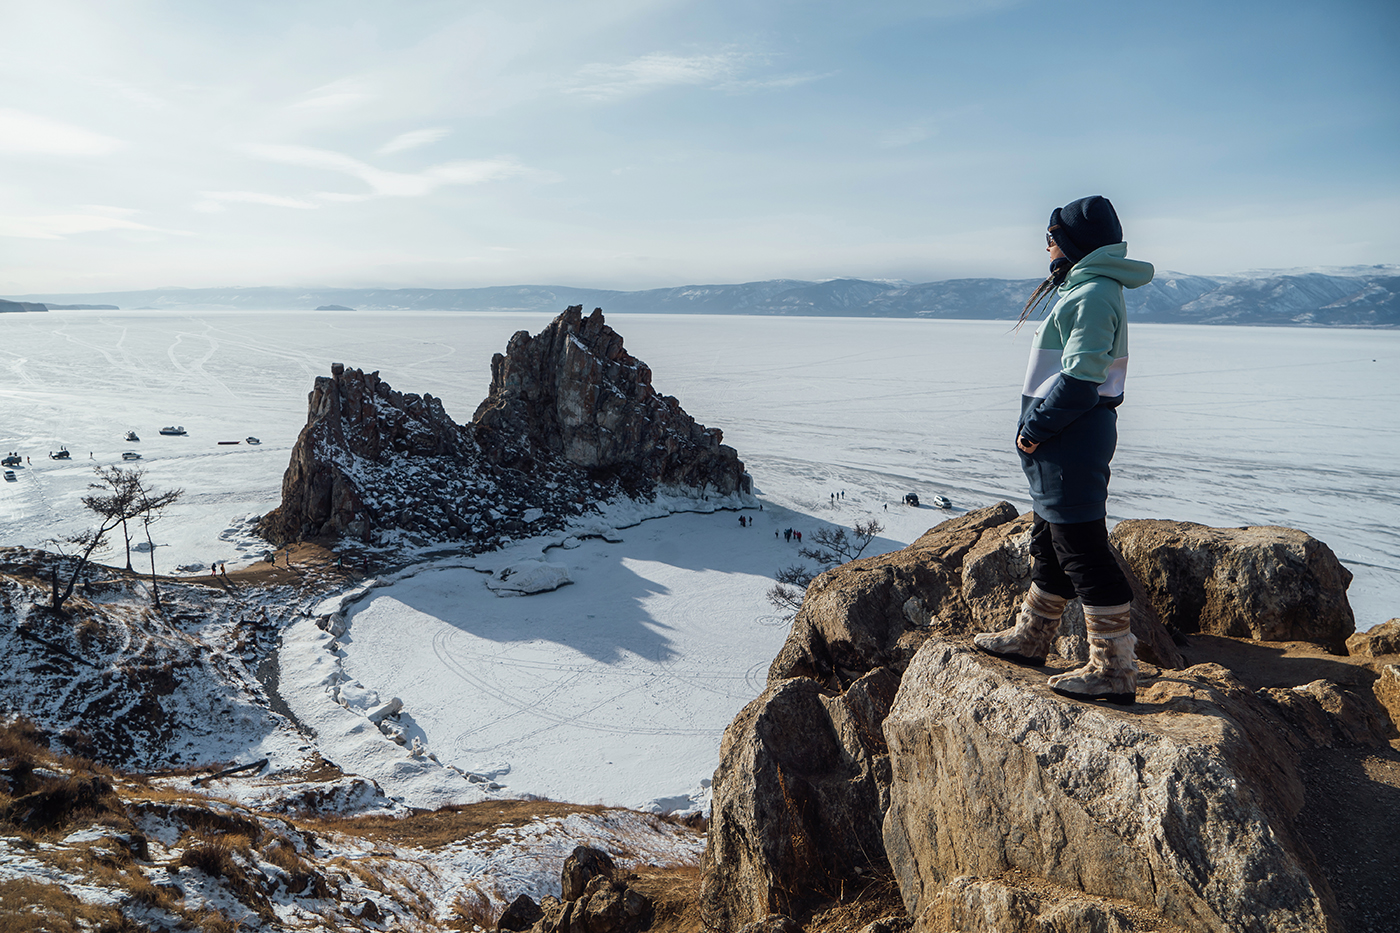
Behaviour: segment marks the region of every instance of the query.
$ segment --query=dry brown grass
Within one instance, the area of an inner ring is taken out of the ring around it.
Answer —
[[[169,886],[156,885],[143,872],[133,872],[127,883],[127,890],[135,902],[143,906],[167,910],[173,910],[175,906],[176,894]]]
[[[213,836],[241,837],[249,845],[261,843],[265,830],[259,822],[251,817],[210,805],[213,801],[184,794],[182,798],[186,803],[171,808],[166,815],[170,818],[177,820],[185,826],[188,832]]]
[[[36,761],[49,758],[49,736],[28,718],[20,717],[0,726],[0,759],[7,759],[14,763],[22,761]]]
[[[235,840],[225,836],[204,837],[188,834],[181,841],[182,849],[179,859],[180,866],[198,869],[211,877],[230,879],[241,873],[233,858],[236,851],[247,851],[247,840],[243,838]]]
[[[349,859],[342,857],[335,857],[328,863],[346,874],[355,876],[366,887],[391,900],[399,907],[408,911],[424,921],[431,921],[435,915],[433,903],[427,894],[419,889],[394,868],[394,862],[387,859]]]
[[[0,881],[0,933],[34,933],[41,930],[47,933],[77,933],[95,930],[122,931],[126,922],[116,908],[84,903],[56,884],[46,884],[30,879],[21,878]]]
[[[241,903],[267,921],[275,921],[275,914],[262,888],[265,877],[254,865],[252,858],[252,843],[247,836],[231,834],[212,834],[196,831],[183,834],[180,844],[184,847],[179,859],[179,865],[196,869],[213,878],[220,879]]]
[[[239,933],[242,925],[230,920],[216,911],[209,908],[205,908],[195,912],[189,912],[184,915],[189,922],[193,924],[193,928],[204,933]]]
[[[701,873],[698,866],[688,865],[662,868],[648,867],[638,869],[629,876],[626,882],[629,887],[648,897],[652,902],[656,914],[650,929],[655,933],[701,933],[704,927],[700,917],[699,902]]]
[[[891,916],[906,917],[904,905],[897,885],[892,877],[883,876],[874,879],[859,889],[847,888],[843,899],[820,906],[797,918],[807,933],[847,933],[861,928],[876,920]]]
[[[78,822],[91,823],[103,817],[103,822],[113,825],[130,824],[121,801],[114,792],[113,786],[103,777],[89,773],[56,778],[30,774],[23,794],[13,795],[0,809],[0,823],[39,834],[57,833]]]
[[[372,841],[431,849],[502,827],[524,825],[538,819],[582,813],[596,814],[606,812],[609,808],[598,805],[580,805],[541,800],[501,800],[446,807],[436,811],[416,813],[402,818],[388,816],[320,817],[301,820],[298,824],[360,837]]]
[[[299,855],[291,841],[284,838],[277,838],[265,846],[261,854],[266,861],[276,866],[286,873],[289,893],[295,896],[316,899],[331,898],[336,892],[321,873]]]
[[[453,904],[453,916],[450,929],[458,931],[490,931],[496,929],[496,923],[503,908],[496,907],[491,898],[476,885],[466,885]]]

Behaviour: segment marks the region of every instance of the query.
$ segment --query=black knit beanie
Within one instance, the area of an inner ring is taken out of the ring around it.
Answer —
[[[1049,223],[1049,233],[1071,263],[1076,263],[1092,252],[1104,246],[1123,242],[1123,233],[1120,221],[1110,201],[1102,196],[1097,195],[1079,199],[1053,211]]]

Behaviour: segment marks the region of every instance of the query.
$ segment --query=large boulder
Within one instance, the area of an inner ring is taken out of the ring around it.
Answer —
[[[1294,763],[1303,744],[1297,733],[1280,725],[1279,710],[1215,665],[1199,665],[1139,688],[1139,706],[1124,710],[1068,702],[1052,694],[1040,674],[989,658],[960,640],[930,639],[906,670],[898,698],[884,724],[893,770],[892,801],[883,823],[886,848],[916,930],[1008,931],[1142,929],[1127,921],[1135,911],[1159,929],[1204,930],[1336,931],[1337,907],[1325,877],[1293,826],[1305,794]],[[1093,911],[1068,909],[1092,903]]]
[[[900,551],[854,561],[820,575],[809,587],[788,638],[769,670],[768,689],[736,718],[725,733],[713,785],[712,812],[702,895],[703,914],[716,930],[733,930],[773,913],[790,915],[844,888],[856,889],[883,868],[881,820],[889,801],[889,766],[881,726],[906,666],[928,638],[999,629],[1012,617],[1029,585],[1028,517],[1003,502],[945,521]],[[1180,666],[1180,656],[1149,608],[1134,617],[1134,626],[1160,666]],[[1086,647],[1081,611],[1069,612],[1058,648],[1066,662],[1082,661]]]
[[[841,695],[830,696],[813,680],[803,677],[780,680],[744,709],[726,731],[715,776],[708,842],[703,861],[701,911],[708,928],[729,932],[773,914],[797,915],[809,904],[835,896],[844,882],[885,873],[880,821],[889,782],[888,761],[880,726],[898,687],[898,676],[880,667],[861,678]]]
[[[1186,632],[1198,632],[1267,641],[1303,640],[1320,644],[1337,653],[1345,653],[1345,641],[1355,630],[1354,616],[1345,594],[1352,577],[1328,546],[1302,531],[1276,526],[1217,528],[1186,522],[1158,520],[1124,520],[1113,529],[1110,538],[1143,585],[1159,617],[1167,626]]]
[[[655,913],[654,907],[649,898],[629,886],[628,881],[636,876],[627,876],[617,869],[611,856],[601,850],[587,846],[577,846],[565,861],[561,874],[561,897],[546,896],[539,906],[530,901],[519,914],[534,917],[531,933],[640,933],[651,928]],[[507,918],[517,907],[513,903],[496,927],[505,930]]]
[[[402,503],[416,502],[415,512],[427,512],[422,506],[462,498],[475,475],[475,442],[447,415],[439,400],[430,395],[419,396],[395,391],[374,372],[367,373],[335,363],[330,376],[317,377],[308,399],[308,419],[294,446],[283,480],[281,504],[261,519],[258,531],[277,544],[305,537],[350,537],[367,539],[372,529],[407,524]],[[411,466],[432,464],[443,479],[430,497],[399,496],[412,491],[398,488],[418,477]],[[452,518],[435,508],[444,528],[454,528]]]
[[[836,691],[878,666],[901,671],[930,632],[950,634],[1000,630],[1012,621],[1030,584],[1029,536],[1031,515],[1019,515],[1010,503],[1000,502],[940,523],[907,547],[891,553],[853,561],[819,575],[808,588],[783,648],[770,667],[768,683],[795,676],[813,677]],[[1132,624],[1139,641],[1139,656],[1161,667],[1181,667],[1181,657],[1166,629],[1160,624],[1145,592],[1125,563],[1124,568],[1136,591]],[[1057,650],[1062,657],[1083,661],[1087,656],[1082,609],[1077,600],[1067,609]]]
[[[1269,654],[1296,660],[1272,663],[1246,686],[1202,653],[1247,660],[1250,642],[1212,636],[1193,639],[1191,669],[1159,615],[1162,569],[1186,562],[1168,546],[1119,558],[1134,589],[1133,629],[1139,640],[1140,702],[1127,710],[1097,709],[1050,694],[1045,677],[1081,663],[1086,651],[1082,614],[1073,602],[1046,668],[1023,668],[973,651],[969,636],[1008,624],[1029,584],[1029,517],[1003,502],[942,523],[901,551],[850,562],[814,580],[759,697],[734,720],[724,737],[702,879],[702,912],[710,928],[725,933],[774,915],[792,916],[892,871],[921,933],[953,929],[1072,933],[1127,930],[1333,930],[1339,922],[1336,901],[1312,854],[1321,843],[1294,826],[1306,796],[1298,767],[1325,774],[1332,756],[1383,747],[1394,729],[1386,700],[1400,693],[1400,676],[1376,661],[1345,663],[1299,641]],[[1243,587],[1269,587],[1307,563],[1286,547],[1217,559],[1211,566],[1249,568]],[[1270,606],[1283,619],[1345,599],[1346,571],[1275,593]],[[1315,794],[1305,824],[1311,832],[1331,832]],[[897,684],[896,718],[887,696]],[[1275,538],[1312,540],[1293,531]]]

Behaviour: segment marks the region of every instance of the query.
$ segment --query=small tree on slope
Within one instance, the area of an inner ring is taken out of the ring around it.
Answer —
[[[154,604],[157,610],[162,609],[158,588],[158,580],[155,568],[155,545],[151,537],[150,526],[161,518],[166,508],[180,499],[183,495],[183,489],[179,488],[158,493],[146,487],[139,474],[136,478],[136,504],[146,538],[151,564],[151,581]]]
[[[100,482],[88,484],[90,489],[103,490],[105,494],[98,496],[89,496],[83,500],[84,506],[105,518],[118,517],[125,544],[126,571],[134,573],[131,561],[131,536],[127,521],[134,516],[134,504],[144,471],[140,469],[126,470],[116,466],[110,467],[97,466],[94,471]]]
[[[182,495],[182,490],[158,494],[144,485],[144,469],[123,470],[118,467],[105,468],[98,466],[94,472],[103,482],[90,484],[90,488],[101,491],[86,496],[81,500],[85,508],[100,518],[97,526],[55,541],[59,544],[71,544],[79,550],[67,576],[67,582],[60,593],[59,569],[57,563],[51,572],[51,609],[59,612],[70,597],[92,553],[104,547],[111,531],[137,517],[142,517],[150,545],[149,524],[158,518],[162,510]],[[129,535],[127,535],[128,565],[130,570],[129,549]],[[152,554],[152,573],[154,579],[154,558]],[[155,604],[159,607],[158,593]]]
[[[835,527],[818,529],[812,536],[813,546],[800,548],[799,555],[820,564],[818,571],[811,571],[805,565],[797,564],[780,569],[775,576],[776,583],[766,594],[767,600],[787,618],[794,616],[800,607],[805,590],[818,573],[858,558],[875,537],[883,530],[883,525],[874,518],[864,522],[856,522],[849,537],[845,528]]]

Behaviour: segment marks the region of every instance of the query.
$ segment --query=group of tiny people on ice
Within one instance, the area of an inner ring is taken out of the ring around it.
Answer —
[[[1066,604],[1076,597],[1083,602],[1090,656],[1084,667],[1048,678],[1052,691],[1070,698],[1127,705],[1135,701],[1137,677],[1134,636],[1130,626],[1132,591],[1108,544],[1106,506],[1111,461],[1116,445],[1116,410],[1123,401],[1128,357],[1127,325],[1123,291],[1150,283],[1155,269],[1149,263],[1128,259],[1121,223],[1112,204],[1101,195],[1078,199],[1051,212],[1045,247],[1051,258],[1049,274],[1029,298],[1019,319],[1022,324],[1053,294],[1059,298],[1036,329],[1023,389],[1015,443],[1033,502],[1031,586],[1010,628],[973,637],[979,650],[1019,663],[1042,666],[1057,635]]]

